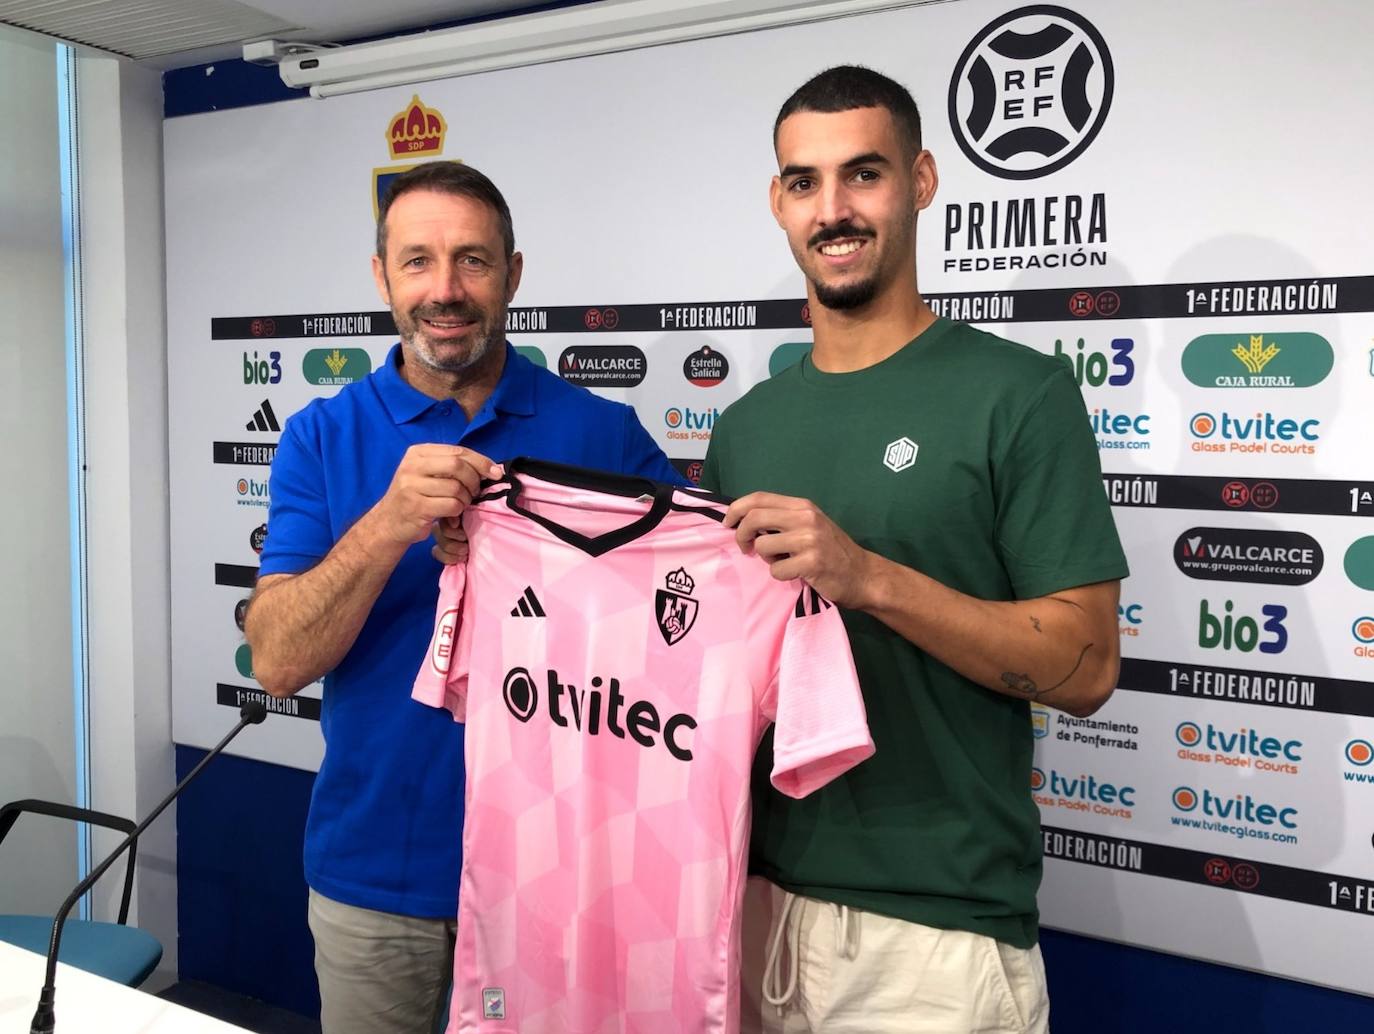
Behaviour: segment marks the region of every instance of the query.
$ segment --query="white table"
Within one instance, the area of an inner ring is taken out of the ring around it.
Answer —
[[[246,1030],[59,962],[55,984],[56,1034],[225,1034]],[[28,1034],[44,979],[45,957],[0,941],[0,1034]]]

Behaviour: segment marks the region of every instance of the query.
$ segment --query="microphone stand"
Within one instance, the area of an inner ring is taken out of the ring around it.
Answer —
[[[31,1023],[30,1034],[53,1034],[55,1023],[54,1005],[55,991],[55,975],[63,926],[72,907],[111,866],[118,858],[204,768],[216,756],[248,725],[261,723],[266,718],[266,707],[259,701],[250,701],[243,704],[240,710],[240,721],[177,785],[174,789],[125,839],[104,861],[76,886],[55,914],[46,962],[45,983],[40,994],[40,999]]]

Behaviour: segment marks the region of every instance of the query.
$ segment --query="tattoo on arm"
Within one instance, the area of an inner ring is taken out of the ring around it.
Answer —
[[[1095,644],[1089,643],[1083,648],[1070,672],[1059,682],[1052,686],[1040,689],[1027,673],[1002,672],[1001,678],[1005,685],[1014,693],[1034,701],[1067,683],[1078,670],[1087,652]]]
[[[1042,633],[1041,623],[1039,619],[1033,615],[1029,615],[1029,619],[1037,633]]]

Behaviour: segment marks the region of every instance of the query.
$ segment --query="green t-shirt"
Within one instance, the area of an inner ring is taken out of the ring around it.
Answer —
[[[972,328],[940,319],[899,352],[874,366],[848,374],[823,374],[806,358],[754,388],[717,418],[701,486],[733,497],[760,490],[810,499],[862,546],[969,595],[988,600],[1031,598],[1076,586],[1127,576],[1127,567],[1101,482],[1098,453],[1080,394],[1066,363]],[[1036,895],[1043,867],[1038,813],[1031,797],[1032,738],[1028,704],[969,682],[864,612],[844,612],[876,749],[876,755],[804,800],[791,800],[769,786],[773,739],[765,737],[754,770],[751,870],[795,892],[936,927],[971,930],[1026,949],[1037,941]]]

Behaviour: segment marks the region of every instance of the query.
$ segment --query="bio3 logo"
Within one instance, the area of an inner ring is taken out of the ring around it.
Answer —
[[[1109,343],[1110,354],[1099,350],[1086,350],[1085,339],[1080,336],[1073,347],[1066,348],[1062,339],[1055,339],[1054,356],[1063,360],[1074,373],[1075,379],[1080,387],[1123,386],[1131,383],[1135,375],[1135,363],[1132,357],[1135,342],[1129,338],[1116,338]]]
[[[1257,648],[1263,654],[1277,654],[1283,652],[1288,644],[1288,633],[1284,624],[1288,612],[1287,607],[1275,604],[1261,605],[1259,618],[1236,613],[1233,601],[1225,600],[1220,612],[1213,612],[1207,599],[1200,600],[1198,643],[1203,649],[1221,649],[1229,651],[1252,652]]]
[[[696,719],[682,712],[662,718],[652,702],[644,700],[627,702],[618,679],[593,676],[589,688],[581,688],[570,682],[563,682],[555,669],[547,669],[544,687],[544,706],[548,719],[559,728],[573,730],[587,736],[599,736],[604,730],[622,741],[628,737],[643,748],[652,748],[660,744],[676,759],[685,762],[692,760],[691,738],[686,733],[697,728]],[[511,714],[522,723],[528,723],[540,710],[540,689],[531,673],[522,666],[509,670],[503,681],[503,698]]]
[[[282,378],[280,360],[282,354],[278,351],[270,351],[264,359],[255,350],[250,357],[249,353],[243,353],[243,384],[248,385],[257,385],[278,384]]]

